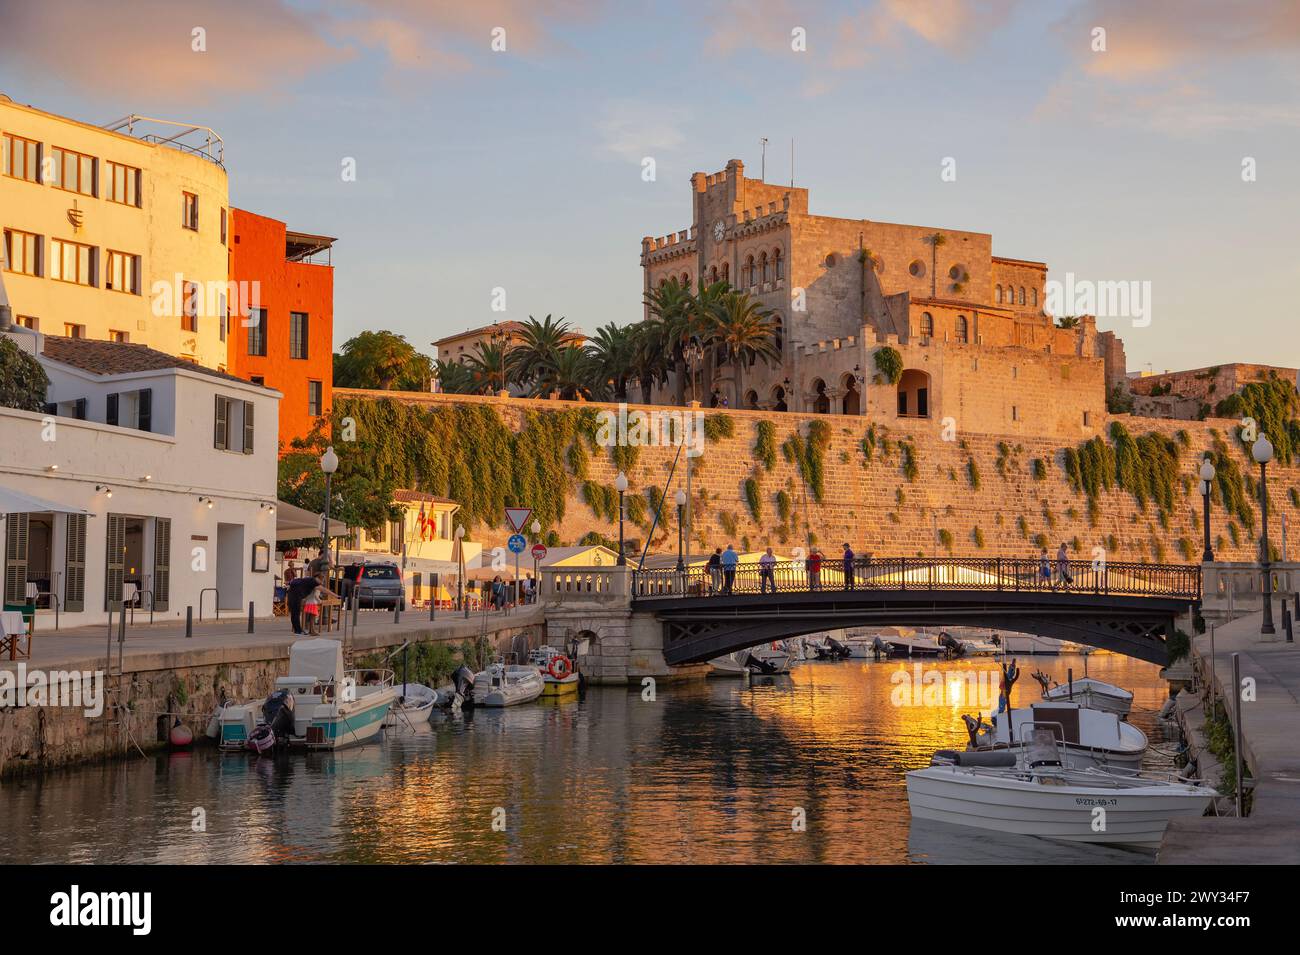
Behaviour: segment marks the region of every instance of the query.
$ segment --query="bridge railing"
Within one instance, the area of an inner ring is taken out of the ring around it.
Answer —
[[[693,567],[681,572],[668,568],[633,571],[631,592],[636,599],[698,597],[721,595],[760,595],[766,592],[811,592],[857,590],[920,591],[931,590],[1060,592],[1197,599],[1201,596],[1201,569],[1199,565],[1077,561],[1068,562],[1063,576],[1056,561],[1051,561],[1048,575],[1043,575],[1041,561],[1032,558],[962,557],[857,557],[848,568],[842,558],[824,558],[817,571],[805,561],[779,561],[767,573],[755,563],[737,565],[729,582],[727,571]]]

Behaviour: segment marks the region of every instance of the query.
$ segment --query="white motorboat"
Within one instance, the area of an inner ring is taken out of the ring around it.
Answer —
[[[742,677],[746,673],[746,669],[743,657],[747,655],[747,651],[738,651],[711,659],[707,662],[711,668],[708,676],[717,677]]]
[[[428,722],[432,711],[439,700],[438,692],[422,684],[414,683],[394,684],[399,696],[384,723],[384,727],[405,726],[414,726]]]
[[[751,675],[779,675],[790,674],[791,655],[774,643],[770,645],[760,645],[741,652],[745,667]]]
[[[1021,751],[964,752],[944,751],[935,754],[933,765],[906,773],[909,807],[913,817],[982,829],[1073,842],[1094,843],[1156,850],[1171,819],[1201,817],[1213,801],[1213,789],[1175,780],[1111,773],[1095,769],[1074,770],[1063,768],[1051,727],[1034,727],[1030,744]]]
[[[530,702],[537,699],[542,693],[545,687],[543,679],[536,666],[493,663],[486,670],[474,675],[473,695],[476,706],[501,707]]]
[[[1002,652],[1002,648],[986,639],[976,638],[972,639],[959,639],[963,650],[963,656],[971,657],[976,656],[995,656]]]
[[[1148,738],[1139,728],[1121,720],[1117,715],[1070,702],[1050,703],[1042,702],[1011,710],[1012,736],[1008,739],[1008,723],[1005,714],[993,715],[991,725],[964,715],[974,750],[1010,748],[1017,751],[1023,748],[1031,725],[1051,726],[1063,751],[1066,767],[1074,769],[1095,768],[1112,771],[1138,772],[1148,744]]]
[[[331,638],[299,640],[290,646],[289,675],[275,679],[276,690],[263,702],[232,703],[221,708],[217,715],[220,746],[226,750],[251,749],[260,753],[283,746],[333,750],[366,742],[378,735],[399,693],[393,686],[391,670],[345,671],[341,643]]]
[[[1131,709],[1133,698],[1132,692],[1115,685],[1086,676],[1063,684],[1057,683],[1053,684],[1045,674],[1036,671],[1033,675],[1043,688],[1042,699],[1051,702],[1071,701],[1080,703],[1086,707],[1116,714],[1122,717],[1127,716]]]

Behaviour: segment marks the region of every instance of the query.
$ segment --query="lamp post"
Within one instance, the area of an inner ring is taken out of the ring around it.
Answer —
[[[691,400],[696,401],[695,375],[694,370],[702,360],[704,353],[703,345],[693,336],[682,352],[686,365],[686,369],[691,385]]]
[[[619,496],[619,550],[617,566],[626,566],[626,559],[624,551],[624,496],[628,486],[628,481],[626,475],[620,471],[616,478],[615,486]]]
[[[465,590],[465,564],[463,548],[463,540],[465,533],[464,525],[457,525],[455,532],[455,536],[457,543],[458,579],[458,602],[463,610],[465,618],[469,618],[469,610]]]
[[[675,498],[677,508],[678,524],[678,556],[676,569],[679,574],[684,573],[685,567],[683,553],[683,515],[687,497],[684,491],[679,489],[676,493]]]
[[[337,471],[339,464],[339,458],[331,445],[320,458],[320,467],[325,476],[325,499],[322,555],[324,563],[323,568],[328,577],[330,563],[329,544],[331,489],[332,475]]]
[[[535,590],[540,584],[538,560],[534,552],[533,561],[534,567],[532,588]],[[534,544],[538,543],[538,539],[542,529],[539,521],[534,520],[530,527],[534,540]]]
[[[1199,473],[1203,498],[1203,517],[1204,545],[1202,562],[1212,562],[1214,558],[1211,545],[1210,514],[1211,488],[1216,472],[1209,456],[1204,459]]]
[[[1273,459],[1274,448],[1262,432],[1252,447],[1252,455],[1260,466],[1260,484],[1259,488],[1262,522],[1260,544],[1260,562],[1262,574],[1262,583],[1263,613],[1261,634],[1275,634],[1271,603],[1271,582],[1268,535],[1268,503],[1266,479],[1267,464]]]

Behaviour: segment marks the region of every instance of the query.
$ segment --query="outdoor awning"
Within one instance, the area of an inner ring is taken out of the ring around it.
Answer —
[[[277,500],[276,505],[276,541],[318,537],[321,535],[323,515]],[[344,522],[330,518],[330,537],[345,537],[348,531]]]
[[[47,512],[86,515],[92,515],[94,513],[81,508],[61,504],[13,490],[0,487],[0,514],[19,513],[36,513]]]

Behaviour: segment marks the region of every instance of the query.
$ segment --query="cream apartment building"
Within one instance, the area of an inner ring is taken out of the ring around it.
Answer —
[[[219,370],[226,366],[227,311],[242,307],[228,285],[228,184],[219,137],[205,128],[131,117],[102,128],[19,104],[0,93],[0,219],[6,284],[16,323],[53,337],[75,337],[141,344]]]

